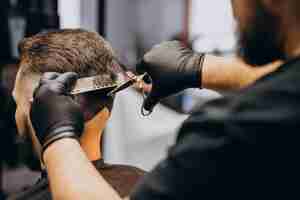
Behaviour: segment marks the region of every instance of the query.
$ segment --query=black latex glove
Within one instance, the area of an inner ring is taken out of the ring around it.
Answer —
[[[177,41],[172,41],[170,42],[164,42],[160,44],[155,46],[147,53],[145,55],[143,59],[137,66],[137,72],[142,73],[147,72],[151,76],[153,84],[152,86],[152,90],[149,95],[146,99],[144,103],[144,108],[148,111],[152,111],[155,105],[162,99],[171,95],[179,92],[189,88],[201,88],[201,77],[202,65],[204,57],[204,54],[196,53],[186,47]]]
[[[77,138],[81,135],[84,128],[84,120],[83,115],[78,104],[68,95],[71,90],[77,79],[77,74],[71,72],[62,74],[49,72],[44,74],[40,81],[38,88],[34,91],[34,99],[31,108],[30,117],[37,136],[44,150],[51,144],[56,141],[66,137],[71,138]]]

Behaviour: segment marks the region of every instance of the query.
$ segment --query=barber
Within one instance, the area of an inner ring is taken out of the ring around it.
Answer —
[[[286,199],[299,198],[298,186],[294,184],[299,180],[299,136],[298,132],[300,121],[300,77],[299,68],[300,64],[299,15],[300,6],[298,0],[273,1],[269,0],[251,1],[232,0],[233,6],[241,34],[242,50],[240,55],[247,63],[260,66],[282,58],[285,63],[280,69],[260,79],[244,91],[240,91],[233,95],[212,101],[198,109],[181,127],[176,143],[169,151],[168,157],[157,165],[137,186],[130,199],[235,199],[270,199],[277,198]],[[79,126],[82,122],[78,108],[71,98],[66,95],[70,89],[68,85],[76,79],[75,75],[62,75],[54,80],[41,82],[40,86],[36,91],[31,114],[32,123],[37,132],[37,136],[44,146],[43,157],[48,171],[52,193],[55,199],[119,199],[115,192],[94,169],[83,153],[76,139],[82,130]],[[162,97],[189,87],[203,87],[205,65],[197,64],[202,57],[190,51],[186,51],[172,56],[175,64],[171,63],[165,54],[172,52],[179,52],[175,45],[168,44],[170,50],[162,52],[159,56],[154,53],[155,48],[144,57],[142,71],[147,71],[153,78],[154,86],[145,106],[150,111]],[[179,78],[179,71],[182,76],[187,78]]]
[[[36,131],[39,140],[43,147],[42,157],[43,163],[47,170],[53,199],[99,199],[100,196],[104,199],[119,199],[118,194],[110,186],[90,163],[87,158],[78,141],[80,137],[84,127],[83,117],[78,104],[68,95],[77,79],[77,73],[67,73],[59,75],[56,73],[45,73],[41,79],[40,83],[34,94],[34,100],[31,111],[31,120]],[[210,81],[213,88],[217,88],[224,90],[233,90],[248,86],[260,77],[278,69],[278,63],[267,66],[263,69],[253,69],[248,65],[239,60],[235,60],[218,57],[200,55],[186,49],[188,51],[197,58],[203,59],[203,63],[200,63],[199,68],[210,68],[209,72],[215,77],[215,81]],[[201,81],[200,76],[204,72],[191,68],[194,73],[195,84],[188,86],[181,85],[180,88],[173,88],[169,91],[163,90],[151,90],[159,97],[153,102],[150,95],[145,105],[148,110],[152,109],[158,100],[171,94],[187,88],[196,87]],[[156,82],[158,79],[156,73],[157,67],[155,70],[146,63],[147,57],[153,52],[149,52],[139,67],[151,74]],[[169,49],[180,55],[177,47],[183,47],[177,42],[171,42],[174,49]],[[221,73],[223,68],[231,69],[233,74],[228,74],[227,79]],[[167,42],[157,47],[154,53],[161,48],[170,47]],[[84,187],[81,183],[85,183],[89,187]],[[164,75],[170,77],[170,72]],[[176,65],[172,67],[176,70]],[[245,73],[243,77],[239,75]],[[177,81],[173,76],[173,81]],[[215,71],[215,74],[210,71]],[[164,85],[169,83],[163,83]]]
[[[236,91],[250,86],[258,80],[268,74],[277,70],[280,66],[281,62],[279,61],[273,62],[262,67],[254,67],[246,63],[239,58],[229,58],[204,54],[195,52],[185,46],[185,45],[178,41],[166,41],[153,47],[150,51],[146,53],[142,61],[137,66],[137,71],[142,74],[142,73],[146,72],[151,76],[153,83],[152,90],[145,102],[144,106],[146,110],[151,111],[158,102],[164,98],[190,88],[209,89],[223,92],[228,91]]]
[[[34,101],[32,104],[31,119],[39,140],[43,147],[42,159],[48,173],[53,199],[121,199],[114,190],[97,171],[87,158],[78,141],[84,128],[83,116],[76,102],[68,95],[77,79],[77,74],[73,73],[67,73],[59,75],[56,73],[46,73],[42,78],[39,85],[34,94]],[[148,180],[150,184],[152,179],[161,178],[165,178],[178,171],[177,177],[183,190],[184,184],[193,184],[188,186],[188,190],[194,190],[193,185],[196,183],[190,182],[184,183],[185,176],[190,176],[188,171],[191,170],[192,176],[197,176],[192,165],[197,167],[197,163],[193,163],[193,159],[185,163],[189,169],[185,169],[182,173],[180,169],[175,169],[168,165],[169,160],[159,165],[156,170],[148,175],[145,180]],[[152,92],[158,92],[158,98],[154,101],[150,98],[145,105],[147,109],[151,110],[159,99],[188,87],[186,84],[183,88],[181,84],[180,88],[174,88],[170,91],[162,90],[152,90]],[[264,75],[278,68],[278,64],[273,64],[258,72],[259,76]],[[249,66],[241,62],[234,62],[238,69],[249,73],[253,72]],[[218,66],[226,66],[229,60],[215,57],[216,60],[211,60],[211,64],[220,63],[224,64]],[[150,52],[145,57],[145,59],[140,67],[150,67],[145,63]],[[151,66],[148,71],[154,78],[158,77],[152,72],[155,72]],[[196,87],[200,79],[194,77],[195,83],[189,87]],[[195,77],[202,74],[199,70],[193,70]],[[258,78],[253,76],[250,80],[244,87]],[[157,182],[153,187],[161,187],[161,183]],[[202,71],[208,62],[204,60]],[[176,46],[181,45],[176,42],[170,42]],[[202,56],[195,53],[195,58],[199,58]],[[238,89],[239,87],[234,86],[230,89]],[[183,143],[179,143],[179,148],[182,148]],[[219,82],[219,86],[227,84]],[[157,177],[160,173],[164,173],[161,177]],[[174,182],[171,176],[169,181]],[[167,183],[169,180],[160,180]],[[195,156],[192,152],[189,156]],[[171,75],[166,72],[165,76]],[[178,199],[184,198],[179,195]],[[166,42],[162,46],[163,49]],[[134,195],[142,195],[138,193]],[[150,194],[149,198],[153,198]],[[233,74],[229,77],[234,77]]]

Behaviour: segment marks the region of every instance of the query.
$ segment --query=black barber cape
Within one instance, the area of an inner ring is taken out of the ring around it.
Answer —
[[[130,200],[156,200],[161,199],[165,200],[178,199],[182,200],[203,199],[224,199],[228,200],[237,199],[241,200],[246,199],[299,199],[300,193],[300,101],[300,58],[290,61],[282,66],[279,70],[265,77],[246,90],[232,96],[213,101],[198,109],[183,125],[179,133],[176,145],[171,148],[167,159],[161,162],[152,172],[148,174],[135,190]]]
[[[129,195],[137,181],[144,175],[144,171],[135,167],[124,165],[111,165],[104,163],[105,162],[101,159],[93,162],[94,167],[95,166],[98,171],[111,186],[117,191],[119,195],[123,198]],[[47,177],[43,177],[35,185],[28,189],[18,194],[12,196],[7,199],[9,200],[51,200],[52,198],[49,187],[49,183]]]

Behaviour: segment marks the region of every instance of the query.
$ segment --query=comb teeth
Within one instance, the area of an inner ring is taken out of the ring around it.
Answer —
[[[100,87],[104,87],[107,85],[102,85],[99,79],[95,78],[93,80],[93,86],[97,88]]]
[[[95,90],[96,89],[99,89],[111,87],[112,87],[116,86],[112,84],[105,84],[101,86],[99,85],[94,85]]]
[[[93,87],[81,88],[76,89],[76,88],[72,90],[70,94],[74,95],[79,94],[80,94],[93,91],[108,89],[110,88],[113,89],[117,87],[117,84],[105,84],[107,85],[99,86],[100,85],[96,86],[94,85]]]
[[[89,92],[99,90],[107,90],[107,91],[115,88],[119,84],[115,83],[109,83],[106,81],[104,80],[108,80],[104,77],[99,75],[98,76],[82,78],[77,80],[77,81],[73,89],[70,93],[70,94],[74,95]]]

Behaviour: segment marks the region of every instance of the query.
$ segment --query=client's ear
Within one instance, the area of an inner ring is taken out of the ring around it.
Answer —
[[[112,109],[113,99],[112,97],[101,96],[97,96],[97,94],[93,92],[90,93],[82,95],[78,95],[74,96],[74,100],[78,103],[83,113],[85,122],[89,121],[94,118],[97,114],[105,108],[107,109],[109,113],[110,113]]]
[[[86,122],[92,119],[93,117],[93,113],[92,113],[88,111],[92,109],[90,108],[92,105],[93,104],[89,104],[89,103],[85,96],[81,95],[76,95],[75,94],[74,99],[78,104],[79,105],[84,117],[84,121]]]
[[[102,121],[106,123],[109,118],[110,118],[111,114],[110,110],[107,108],[105,107],[101,110],[90,119],[91,120],[86,121],[86,127],[89,127],[89,125],[95,123],[95,122],[99,124],[100,121]]]

